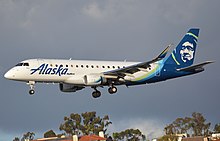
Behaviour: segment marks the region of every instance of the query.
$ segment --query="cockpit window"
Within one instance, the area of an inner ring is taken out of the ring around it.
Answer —
[[[23,66],[29,66],[29,63],[24,63]]]
[[[24,63],[19,63],[15,66],[22,66],[23,64]]]
[[[29,66],[29,63],[19,63],[15,66]]]

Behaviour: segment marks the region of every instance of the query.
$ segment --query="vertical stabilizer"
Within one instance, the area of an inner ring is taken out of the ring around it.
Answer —
[[[176,68],[181,68],[185,67],[190,66],[192,65],[195,57],[196,48],[198,40],[199,30],[200,29],[193,28],[188,31],[180,42],[170,55],[165,62],[165,64],[171,64],[176,66]]]

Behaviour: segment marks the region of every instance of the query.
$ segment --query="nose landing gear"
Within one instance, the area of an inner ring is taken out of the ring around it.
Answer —
[[[35,81],[30,81],[26,84],[30,86],[29,94],[32,95],[35,93],[34,87]]]
[[[32,95],[36,92],[33,90],[29,90],[29,94]]]

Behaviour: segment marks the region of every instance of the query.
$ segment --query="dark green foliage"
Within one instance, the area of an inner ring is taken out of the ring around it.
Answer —
[[[127,130],[119,132],[120,133],[113,133],[113,137],[115,141],[125,140],[130,141],[134,141],[145,140],[145,136],[141,133],[139,129],[127,129]]]
[[[206,136],[210,135],[210,130],[209,130],[211,123],[206,123],[206,119],[204,117],[201,113],[198,113],[194,112],[193,114],[192,112],[192,117],[178,118],[170,124],[168,125],[164,128],[165,132],[166,135],[170,135],[181,134],[185,133],[190,134],[190,132],[192,136]]]
[[[17,137],[16,137],[12,140],[15,141],[19,141],[21,140]]]
[[[178,141],[178,137],[174,135],[165,135],[160,138],[156,140],[158,141]]]
[[[220,133],[220,123],[218,124],[216,124],[214,128],[214,133]]]
[[[111,123],[111,121],[109,121],[109,117],[107,115],[102,118],[100,116],[96,116],[96,112],[84,112],[86,113],[82,113],[81,115],[73,113],[69,115],[71,116],[69,117],[64,117],[64,123],[61,124],[59,129],[62,131],[65,131],[66,134],[71,135],[83,135],[94,134],[99,135],[97,134],[101,131],[105,132],[103,133],[105,134],[107,130],[107,128]]]
[[[21,140],[22,141],[24,141],[26,139],[33,140],[35,135],[36,134],[32,132],[28,132],[24,134]]]
[[[52,130],[50,130],[44,133],[44,138],[56,137],[56,135],[54,131]]]
[[[191,125],[193,132],[193,136],[208,136],[210,133],[209,129],[211,124],[212,123],[205,123],[206,120],[201,113],[197,113],[195,111],[192,115],[192,120]]]

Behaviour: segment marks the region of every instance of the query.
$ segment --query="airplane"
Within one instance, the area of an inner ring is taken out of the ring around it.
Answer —
[[[198,40],[199,30],[198,28],[192,28],[186,33],[178,45],[173,50],[169,55],[167,55],[171,47],[171,44],[164,50],[155,58],[150,61],[142,62],[99,61],[85,60],[79,60],[43,59],[30,59],[22,61],[5,73],[4,77],[7,79],[26,82],[30,86],[29,94],[32,95],[35,93],[34,87],[36,83],[59,83],[59,87],[62,92],[75,92],[83,89],[86,87],[90,87],[95,90],[91,93],[94,98],[97,98],[101,96],[101,92],[96,88],[101,87],[108,86],[108,92],[111,94],[117,93],[117,85],[124,85],[128,86],[146,84],[153,83],[184,76],[195,74],[204,71],[204,66],[208,64],[213,63],[213,61],[206,61],[197,65],[193,65]]]

